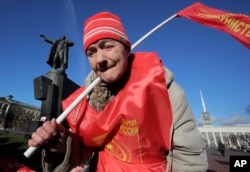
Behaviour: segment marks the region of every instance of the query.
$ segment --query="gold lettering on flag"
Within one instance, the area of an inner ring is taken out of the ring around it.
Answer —
[[[177,13],[177,16],[184,17],[188,18],[201,24],[215,28],[225,32],[229,34],[248,48],[250,48],[250,16],[243,14],[237,14],[211,8],[208,7],[198,2],[184,9]]]
[[[138,128],[136,120],[123,120],[119,130],[119,132],[127,136],[134,136],[138,134]]]
[[[107,133],[100,135],[94,138],[91,139],[99,145],[103,145],[102,144],[106,138],[107,137]]]

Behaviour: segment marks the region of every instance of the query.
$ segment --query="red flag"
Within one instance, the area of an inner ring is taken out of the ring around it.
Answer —
[[[185,17],[189,19],[204,25],[212,27],[225,32],[229,34],[237,40],[248,48],[250,49],[250,16],[249,16],[242,14],[236,14],[219,10],[211,8],[208,7],[198,2],[184,9],[177,13],[177,16],[181,17]]]

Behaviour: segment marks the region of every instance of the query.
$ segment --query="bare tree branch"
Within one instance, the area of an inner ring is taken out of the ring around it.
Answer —
[[[250,115],[250,104],[248,104],[245,109],[246,114]]]

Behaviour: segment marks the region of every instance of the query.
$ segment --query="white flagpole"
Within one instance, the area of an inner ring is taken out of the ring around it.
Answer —
[[[67,107],[63,113],[57,117],[56,122],[59,124],[61,124],[70,112],[74,109],[76,105],[80,103],[80,102],[94,87],[100,80],[99,76],[98,78],[95,79],[81,94]],[[30,147],[24,152],[24,156],[28,158],[33,154],[38,147]]]
[[[147,38],[157,30],[167,23],[168,22],[177,16],[177,14],[175,14],[170,17],[166,19],[162,22],[152,29],[137,41],[131,46],[131,50],[132,50],[136,47],[143,41]]]
[[[58,124],[62,123],[67,116],[75,107],[85,96],[89,94],[89,93],[100,80],[100,78],[96,78],[79,96],[66,108],[64,112],[60,115],[59,116],[56,120]],[[157,30],[160,28],[175,17],[178,16],[175,14],[173,15],[162,22],[147,33],[137,41],[131,46],[131,51],[136,47],[143,41],[147,38]],[[30,147],[24,152],[24,156],[28,158],[35,152],[38,147]]]

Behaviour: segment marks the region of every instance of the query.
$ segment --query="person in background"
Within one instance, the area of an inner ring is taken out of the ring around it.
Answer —
[[[224,158],[225,155],[225,145],[221,142],[219,142],[218,145],[218,150]]]
[[[63,125],[57,124],[55,119],[46,122],[33,133],[31,138],[28,142],[28,146],[35,146],[44,145],[42,164],[45,171],[75,171],[88,162],[90,162],[89,171],[107,172],[116,171],[116,172],[123,171],[163,172],[168,171],[179,172],[183,171],[190,172],[205,172],[208,166],[205,148],[205,144],[196,126],[195,119],[187,100],[184,91],[174,80],[173,73],[163,65],[156,52],[130,52],[131,45],[124,28],[119,17],[109,12],[101,12],[92,16],[85,22],[84,27],[83,39],[84,51],[93,70],[86,79],[84,85],[62,102],[64,108],[67,108],[78,96],[83,91],[98,77],[102,80],[94,88],[91,93],[76,106],[67,117],[67,122],[70,128],[66,129]],[[58,164],[53,161],[54,157],[64,157]]]

